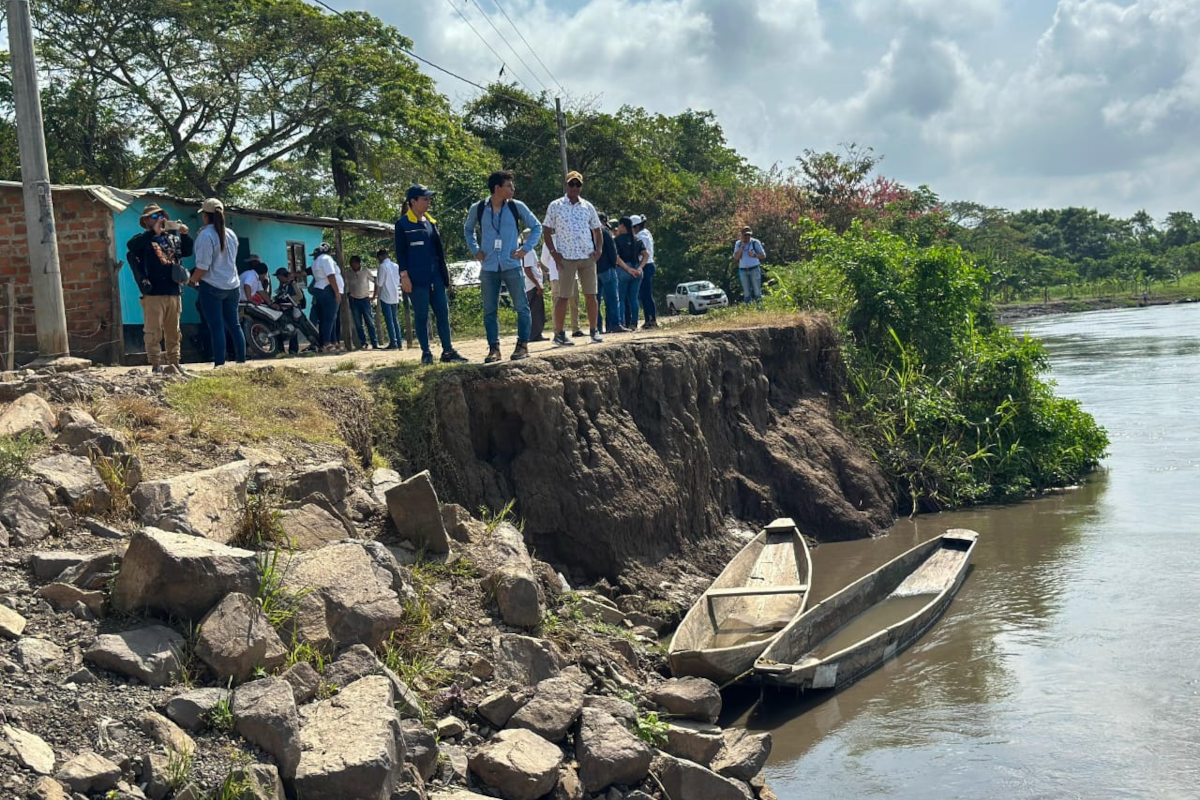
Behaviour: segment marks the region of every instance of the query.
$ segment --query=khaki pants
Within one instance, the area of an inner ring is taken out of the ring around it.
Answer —
[[[569,298],[569,315],[572,331],[580,330],[579,323],[579,305],[580,287],[578,279],[575,279],[575,289],[573,293]],[[559,279],[550,280],[551,286],[551,295],[554,300],[560,298],[559,289]]]
[[[162,348],[160,342],[165,338],[167,363],[178,365],[180,361],[181,336],[180,331],[181,305],[181,295],[168,295],[164,296],[146,296],[141,299],[144,317],[144,340],[148,363],[152,366],[162,366]]]

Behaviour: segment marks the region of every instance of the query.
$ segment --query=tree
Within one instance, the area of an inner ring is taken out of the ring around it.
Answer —
[[[301,0],[250,0],[234,5],[208,0],[142,0],[103,5],[88,0],[37,0],[35,14],[46,65],[82,78],[118,121],[133,131],[146,163],[132,182],[140,186],[167,184],[182,191],[218,196],[280,160],[315,147],[328,149],[337,142],[346,154],[341,163],[357,161],[354,147],[346,147],[347,137],[364,132],[397,139],[447,117],[447,103],[413,62],[398,52],[411,44],[399,32],[366,13],[326,14]],[[342,174],[344,188],[351,191],[354,177]]]

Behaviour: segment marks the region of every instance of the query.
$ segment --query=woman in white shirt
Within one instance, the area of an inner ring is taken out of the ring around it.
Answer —
[[[209,198],[204,201],[200,210],[203,226],[195,240],[195,267],[192,271],[190,285],[198,290],[202,315],[210,333],[214,366],[219,367],[226,362],[226,337],[232,342],[236,363],[245,363],[245,341],[238,315],[240,284],[236,263],[238,240],[236,233],[226,227],[223,202],[216,198]]]
[[[311,267],[313,280],[310,293],[319,312],[320,345],[323,351],[330,352],[335,348],[338,315],[343,287],[340,268],[330,253],[330,246],[326,243],[322,243],[312,253],[314,260]]]

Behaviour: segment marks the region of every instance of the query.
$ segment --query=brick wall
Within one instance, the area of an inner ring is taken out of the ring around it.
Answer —
[[[113,213],[108,207],[92,198],[86,191],[57,189],[53,196],[68,333],[71,353],[101,363],[119,363],[121,356],[121,327],[113,245]],[[0,283],[15,282],[15,308],[14,327],[17,364],[26,363],[38,355],[23,198],[20,186],[0,186]],[[0,342],[8,322],[9,309],[0,307]]]

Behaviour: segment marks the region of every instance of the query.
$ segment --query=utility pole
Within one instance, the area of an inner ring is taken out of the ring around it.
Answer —
[[[565,192],[566,176],[569,170],[567,152],[567,129],[565,117],[561,107],[561,99],[556,97],[555,101],[556,105],[556,116],[563,180],[564,190]]]
[[[37,80],[29,0],[8,0],[8,29],[22,181],[38,350],[40,358],[53,358],[69,354],[69,347],[63,294],[40,97]]]

